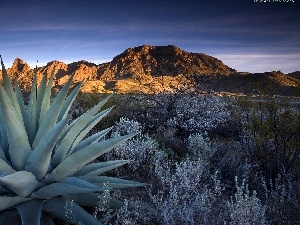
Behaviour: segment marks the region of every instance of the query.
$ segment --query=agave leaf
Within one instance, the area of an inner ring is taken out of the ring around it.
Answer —
[[[17,79],[15,82],[15,90],[16,96],[18,103],[18,104],[20,108],[24,124],[25,128],[29,126],[29,123],[27,113],[24,102],[20,88],[17,82]]]
[[[54,126],[53,128],[49,130],[33,151],[31,153],[28,159],[25,167],[24,170],[28,171],[35,175],[37,180],[39,180],[43,178],[46,174],[49,168],[52,151],[60,135],[67,123],[70,117],[70,114],[69,117],[67,117]]]
[[[50,129],[56,124],[57,118],[64,102],[73,79],[74,74],[73,74],[58,94],[55,99],[46,113],[42,122],[40,125],[33,143],[33,148],[35,148],[39,142]]]
[[[4,153],[6,157],[9,157],[8,148],[8,141],[6,129],[5,122],[2,110],[1,103],[0,106],[0,126],[1,140],[2,148]]]
[[[46,91],[47,79],[47,71],[45,71],[43,75],[42,79],[39,85],[36,90],[37,96],[37,105],[36,109],[37,119],[37,123],[38,125],[41,117],[41,114],[44,97]],[[44,100],[48,103],[47,99]],[[43,114],[43,116],[45,112],[44,110]],[[50,105],[50,100],[49,103]]]
[[[80,187],[84,188],[93,189],[98,189],[98,187],[84,180],[80,179],[76,177],[67,177],[65,178],[59,182],[62,183],[69,184],[71,185]]]
[[[0,196],[0,211],[2,211],[10,208],[11,207],[12,207],[21,203],[31,200],[32,199],[28,198],[17,196]]]
[[[106,115],[110,110],[105,110],[96,115],[94,119],[95,111],[96,110],[89,110],[75,123],[66,135],[61,141],[55,152],[55,153],[51,161],[51,166],[55,167],[61,162],[62,162],[66,155],[68,151],[71,147],[74,141],[77,140],[76,143],[74,144],[78,144],[81,139],[85,136],[92,127],[88,126],[86,134],[84,128],[91,122],[93,122],[93,120],[98,121]],[[100,101],[99,107],[98,105],[97,111],[99,111],[103,104]],[[96,123],[92,123],[93,126]],[[79,137],[78,140],[75,137]]]
[[[73,224],[80,225],[84,224],[89,225],[101,225],[101,223],[94,217],[88,213],[78,205],[74,202],[66,200],[65,199],[61,197],[57,197],[57,198],[52,199],[45,202],[42,210],[53,215],[61,219],[68,221]]]
[[[109,132],[114,127],[110,127],[95,134],[90,136],[83,140],[74,148],[73,153],[78,151],[92,144],[97,142]]]
[[[52,73],[49,80],[48,85],[46,84],[47,82],[47,74],[46,72],[39,87],[37,91],[38,97],[37,95],[38,104],[40,107],[39,121],[39,124],[41,124],[44,119],[44,117],[46,113],[50,106],[50,101],[51,91],[53,83],[53,79],[55,74],[55,66],[52,71]]]
[[[68,157],[63,161],[49,174],[45,177],[44,181],[48,183],[48,182],[59,181],[68,176],[70,176],[74,174],[87,164],[89,163],[98,157],[109,151],[119,144],[131,138],[137,134],[130,134],[128,135],[114,138],[93,144],[73,154]]]
[[[2,173],[6,173],[11,174],[16,172],[4,159],[0,158],[0,176]]]
[[[51,215],[47,213],[43,213],[42,211],[41,221],[41,225],[55,225],[54,221],[53,220]]]
[[[113,95],[111,95],[107,97],[101,101],[96,105],[93,108],[89,109],[90,114],[95,115],[101,108],[110,98]],[[62,135],[61,141],[76,123],[77,124],[78,121],[82,119],[81,118],[86,116],[86,114],[84,114],[74,120],[64,131]],[[61,142],[60,140],[59,143]]]
[[[113,95],[111,95],[107,97],[101,101],[96,105],[87,111],[92,115],[95,115],[103,106]],[[69,125],[69,129],[73,127],[82,117],[85,117],[87,112],[85,113],[84,114],[77,118]],[[66,133],[65,131],[65,134],[69,132],[69,131],[68,129]]]
[[[96,185],[99,187],[112,189],[115,188],[119,188],[136,187],[145,186],[148,184],[144,183],[136,182],[122,179],[113,177],[101,176],[80,176],[77,178],[84,180],[88,182]]]
[[[21,224],[21,219],[17,210],[15,209],[11,209],[9,210],[1,211],[0,214],[0,224],[8,224],[9,221],[9,224],[15,224],[13,225],[20,224]]]
[[[36,135],[37,130],[38,126],[37,109],[37,69],[36,67],[33,79],[29,102],[28,107],[28,117],[29,125],[27,129],[29,141],[31,145],[32,144]]]
[[[100,122],[100,120],[104,117],[111,111],[112,107],[111,108],[104,110],[95,115],[84,128],[80,131],[78,135],[73,142],[71,147],[67,153],[67,156],[71,155],[74,151],[74,150],[77,146],[88,133],[96,124]]]
[[[59,121],[66,117],[76,97],[82,85],[82,81],[79,85],[77,85],[66,99],[59,114],[57,121]]]
[[[18,205],[16,207],[21,217],[22,221],[22,225],[40,225],[41,212],[43,204],[43,201],[39,200],[31,200]]]
[[[88,188],[86,187],[77,186],[70,184],[62,182],[52,183],[41,188],[33,193],[32,193],[31,197],[36,198],[45,199],[49,199],[62,195],[62,196],[67,195],[73,194],[84,193],[99,191],[103,191],[104,189],[92,184],[87,185],[89,183],[87,182],[82,181],[85,185],[85,186],[89,186]]]
[[[78,118],[77,118],[70,123],[72,124],[70,124],[66,127],[62,133],[60,139],[59,137],[58,143],[62,143],[61,142],[66,135],[76,123],[77,120],[78,122]]]
[[[0,184],[7,187],[19,196],[26,197],[32,193],[32,192],[39,184],[35,177],[32,173],[25,171],[20,171],[4,176],[0,177]]]
[[[130,162],[130,160],[113,160],[115,161],[110,161],[94,163],[89,164],[85,166],[74,175],[77,176],[86,176],[84,175],[91,176],[97,176],[103,173],[111,170],[126,164]]]
[[[22,115],[21,112],[20,107],[17,100],[16,95],[13,89],[12,83],[8,75],[3,62],[1,57],[2,73],[4,83],[4,87],[9,98],[13,106],[14,107],[18,117],[20,118],[18,119],[22,119]]]
[[[74,149],[79,143],[88,133],[90,131],[91,131],[94,126],[99,123],[101,119],[105,117],[112,109],[114,107],[109,107],[111,108],[102,111],[95,115],[84,129],[82,129],[78,135],[73,143],[71,148],[67,154],[69,155],[72,154],[72,153]]]
[[[7,164],[11,164],[10,163],[7,159],[4,151],[2,147],[1,146],[0,144],[0,158],[6,162]]]
[[[18,170],[22,170],[24,167],[28,157],[31,153],[31,149],[23,122],[21,122],[5,91],[0,84],[0,99],[2,108],[3,116],[6,125],[7,133],[9,143],[9,153],[13,167]]]
[[[93,115],[95,115],[108,101],[113,95],[111,95],[107,97],[101,101],[96,105],[87,111],[89,112]]]
[[[99,207],[99,204],[101,200],[105,199],[105,200],[110,208],[119,208],[123,206],[124,204],[123,202],[112,197],[108,196],[103,193],[86,193],[82,194],[79,194],[69,195],[65,197],[69,200],[72,200],[81,206],[90,207],[94,208],[95,207]]]

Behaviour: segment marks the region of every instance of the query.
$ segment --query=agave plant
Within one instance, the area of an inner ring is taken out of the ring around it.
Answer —
[[[36,225],[42,224],[47,225],[53,225],[55,217],[74,224],[101,224],[97,219],[85,211],[82,207],[96,207],[104,191],[108,189],[143,186],[142,183],[104,176],[103,173],[128,163],[127,159],[102,162],[95,162],[96,158],[109,151],[119,144],[134,136],[134,134],[103,140],[103,138],[111,129],[106,129],[88,137],[88,132],[105,116],[110,112],[112,108],[100,111],[101,107],[108,101],[109,97],[104,99],[78,118],[70,122],[70,108],[82,84],[79,84],[68,94],[72,82],[73,74],[51,103],[50,99],[54,75],[54,69],[48,81],[46,72],[38,86],[37,84],[37,71],[34,75],[29,102],[26,107],[20,89],[16,81],[13,88],[12,82],[8,76],[1,57],[3,85],[0,85],[0,224],[7,222],[11,224]],[[108,202],[112,205],[119,204],[118,200],[110,198]]]

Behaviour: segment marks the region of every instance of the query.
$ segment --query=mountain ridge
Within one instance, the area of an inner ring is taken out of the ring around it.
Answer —
[[[194,53],[185,51],[173,45],[163,46],[157,46],[144,45],[128,49],[113,58],[111,62],[97,64],[83,60],[67,64],[56,60],[49,62],[44,66],[37,68],[38,82],[44,73],[50,74],[55,67],[55,71],[54,84],[58,87],[66,82],[70,75],[74,73],[74,82],[86,81],[82,89],[83,92],[90,92],[109,93],[113,92],[122,93],[150,93],[173,92],[181,88],[191,89],[193,82],[197,86],[205,84],[202,88],[207,90],[214,91],[239,92],[249,94],[253,94],[257,92],[257,88],[261,89],[259,82],[278,88],[285,87],[285,95],[291,89],[299,88],[300,71],[289,74],[284,74],[279,71],[268,72],[255,74],[247,73],[239,73],[234,69],[224,64],[221,60],[203,53]],[[11,67],[6,70],[12,79],[17,80],[23,90],[27,92],[30,88],[32,79],[34,72],[26,62],[19,58],[16,58]]]

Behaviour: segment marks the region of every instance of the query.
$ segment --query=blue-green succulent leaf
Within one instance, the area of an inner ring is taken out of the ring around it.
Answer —
[[[89,111],[91,115],[95,115],[101,108],[110,98],[113,95],[111,95],[107,97],[101,101],[99,103],[89,110]],[[73,121],[72,122],[64,131],[61,138],[59,139],[62,140],[63,140],[63,139],[66,135],[71,129],[72,128],[76,125],[78,121],[82,119],[82,117],[85,117],[86,115],[86,113],[77,118]],[[59,141],[59,142],[60,143],[62,141]]]
[[[22,221],[22,225],[40,225],[41,213],[42,208],[43,204],[43,201],[39,200],[32,200],[20,204],[16,207],[21,217]]]
[[[50,129],[29,156],[25,167],[24,170],[28,171],[35,175],[36,179],[39,180],[43,178],[46,174],[49,168],[52,151],[60,135],[67,123],[70,117],[70,115],[61,121],[57,124],[51,129]]]
[[[28,158],[31,152],[31,148],[28,139],[27,133],[23,123],[18,116],[7,95],[5,91],[0,84],[0,99],[2,108],[3,116],[6,125],[7,133],[9,144],[9,153],[12,164],[14,169],[21,170],[23,169]]]
[[[44,119],[44,117],[50,106],[51,89],[52,89],[54,74],[55,76],[55,68],[53,68],[52,73],[49,79],[48,85],[46,84],[47,82],[47,74],[46,72],[44,76],[42,82],[39,87],[38,90],[38,99],[38,104],[40,107],[39,121],[39,125],[41,124]],[[41,99],[43,100],[40,100]]]
[[[82,83],[78,84],[80,85],[77,85],[66,99],[59,114],[57,121],[59,121],[66,117],[76,97],[82,85]]]
[[[5,122],[2,110],[1,103],[0,106],[0,129],[1,137],[1,141],[0,146],[2,143],[2,148],[4,153],[7,159],[8,156],[9,158],[8,147],[8,141],[6,129]]]
[[[84,188],[93,189],[98,189],[98,187],[84,180],[80,179],[76,177],[67,177],[65,178],[59,182],[62,183],[69,184],[71,185],[80,187]]]
[[[24,124],[24,125],[26,129],[29,125],[29,121],[28,118],[27,113],[24,102],[20,88],[17,82],[17,79],[15,82],[15,90],[16,96],[18,103],[18,104],[20,108]]]
[[[128,134],[130,135],[122,136],[103,141],[96,143],[85,148],[73,154],[68,157],[57,166],[51,173],[46,176],[44,181],[47,182],[59,181],[68,176],[71,176],[81,169],[83,167],[98,157],[104,154],[109,151],[115,147],[119,144],[131,138],[137,134]]]
[[[130,160],[113,160],[115,161],[111,161],[92,163],[85,166],[74,175],[77,176],[86,176],[84,175],[91,176],[97,176],[103,173],[119,167],[124,165],[130,162]]]
[[[74,149],[85,136],[91,131],[94,126],[100,122],[102,118],[103,118],[111,111],[113,107],[109,107],[111,108],[102,111],[95,115],[90,121],[84,129],[82,129],[78,135],[73,143],[71,148],[68,152],[67,155],[73,154],[72,153]]]
[[[8,164],[4,159],[0,158],[0,176],[2,173],[6,173],[11,174],[17,172],[11,167],[12,166]]]
[[[116,188],[120,188],[135,187],[145,186],[148,184],[144,183],[136,182],[113,177],[101,176],[80,176],[77,178],[84,180],[88,181],[88,182],[98,186],[99,187],[112,189]]]
[[[96,110],[90,110],[88,111],[82,116],[80,118],[72,127],[66,135],[61,141],[55,152],[55,153],[51,161],[51,166],[55,167],[64,160],[66,155],[68,151],[72,146],[72,145],[76,139],[77,140],[75,144],[77,145],[82,138],[88,133],[89,129],[92,129],[92,127],[87,125],[90,123],[95,126],[94,120],[100,120],[111,110],[105,110],[101,112],[95,116],[95,111],[97,112],[98,112],[103,105],[102,101],[100,105],[99,103],[98,106],[97,111]],[[87,131],[85,134],[85,132],[84,128],[87,127]],[[78,140],[75,138],[79,137]]]
[[[74,185],[62,182],[58,182],[56,183],[52,183],[43,187],[32,193],[31,197],[35,198],[46,199],[50,199],[59,196],[69,195],[72,194],[85,193],[98,191],[102,191],[105,189],[99,187],[95,185],[89,184],[89,188]],[[85,186],[87,186],[88,182],[85,182]]]
[[[41,110],[43,102],[46,89],[47,81],[47,71],[45,71],[42,78],[40,83],[36,90],[37,96],[36,110],[37,118],[37,123],[39,126],[39,123],[41,115]],[[47,103],[49,102],[46,99]],[[46,111],[42,112],[45,113],[45,112]],[[49,103],[50,105],[50,102]]]
[[[61,90],[58,94],[48,110],[41,124],[40,125],[33,143],[33,148],[35,148],[39,142],[50,129],[56,124],[57,118],[67,95],[67,94],[72,82],[74,74],[69,78],[69,79]]]
[[[6,162],[8,164],[10,164],[9,160],[7,160],[5,152],[1,146],[1,143],[0,145],[0,158]]]
[[[35,188],[39,186],[39,182],[38,182],[33,174],[29,172],[25,171],[20,171],[4,176],[0,177],[0,184],[8,188],[18,195],[18,196],[25,197],[29,196],[34,190]]]
[[[32,144],[36,135],[37,130],[38,126],[37,109],[37,69],[36,67],[34,74],[32,85],[28,107],[28,112],[27,110],[29,125],[27,128],[27,131],[30,144]]]
[[[22,115],[21,112],[20,107],[17,100],[16,95],[13,89],[12,83],[8,75],[3,62],[1,57],[2,73],[4,83],[4,87],[9,98],[19,118],[22,119]]]
[[[74,149],[72,153],[76,152],[92,144],[97,142],[102,138],[109,132],[110,132],[113,127],[109,127],[111,128],[108,128],[97,133],[88,137],[80,142]]]
[[[11,207],[15,206],[21,203],[31,200],[31,198],[27,198],[18,196],[0,196],[0,211],[2,211],[10,208]]]
[[[16,224],[21,224],[21,219],[17,210],[15,209],[11,209],[9,210],[1,211],[0,214],[0,224],[8,224],[9,221],[9,224],[18,225]]]
[[[111,94],[110,96],[109,96],[102,100],[96,105],[87,111],[90,112],[90,114],[95,115],[108,101],[112,96]]]
[[[59,197],[52,199],[45,202],[42,210],[53,215],[59,218],[69,222],[73,224],[80,225],[84,224],[89,225],[101,225],[101,223],[93,216],[88,213],[78,205],[75,202],[66,200],[64,198]]]
[[[63,219],[73,224],[83,224],[100,225],[99,221],[91,215],[84,211],[77,203],[87,206],[97,207],[100,198],[106,198],[110,206],[121,206],[123,203],[104,194],[94,193],[115,188],[146,186],[146,184],[98,175],[128,163],[128,160],[118,160],[105,162],[91,163],[95,159],[109,151],[121,143],[137,135],[131,134],[97,142],[112,129],[111,127],[83,140],[90,130],[105,116],[110,112],[112,108],[99,112],[102,106],[108,101],[111,96],[107,97],[80,117],[73,121],[70,125],[66,127],[71,115],[67,115],[77,95],[82,83],[77,86],[67,97],[74,75],[73,73],[67,82],[55,98],[54,102],[50,106],[50,99],[55,69],[53,69],[51,76],[47,85],[47,72],[43,77],[39,87],[37,89],[37,67],[35,71],[27,112],[20,88],[16,82],[14,90],[0,56],[3,73],[4,89],[0,84],[0,212],[0,225],[2,220],[6,223],[11,222],[18,225],[21,220],[23,225],[55,225],[51,215]]]
[[[95,115],[101,108],[110,98],[113,95],[111,95],[107,97],[101,101],[96,105],[87,111],[91,114],[89,115]],[[65,136],[74,125],[80,120],[81,120],[81,118],[86,116],[86,113],[77,118],[73,121],[72,122],[68,127],[69,128],[65,130],[64,133],[63,137],[65,137]]]

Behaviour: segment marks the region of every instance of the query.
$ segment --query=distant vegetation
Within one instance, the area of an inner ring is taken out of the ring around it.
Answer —
[[[225,224],[284,224],[298,224],[300,220],[299,214],[300,196],[300,156],[300,113],[299,109],[300,103],[297,99],[266,97],[252,98],[248,97],[204,95],[184,92],[171,95],[115,95],[108,105],[116,105],[109,117],[99,125],[102,129],[107,127],[113,121],[118,120],[111,136],[123,135],[134,132],[139,132],[138,136],[116,148],[103,158],[107,160],[118,159],[129,159],[133,161],[127,166],[115,170],[108,174],[130,179],[134,179],[151,184],[145,188],[131,191],[110,192],[109,195],[123,199],[126,204],[121,210],[110,211],[105,205],[100,205],[96,212],[103,224]],[[81,94],[77,101],[76,110],[84,111],[88,104],[103,96],[96,94]]]

